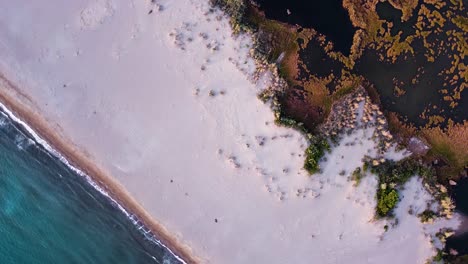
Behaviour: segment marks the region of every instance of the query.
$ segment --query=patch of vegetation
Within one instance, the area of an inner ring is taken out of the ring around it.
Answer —
[[[383,162],[376,165],[368,164],[371,172],[378,175],[380,183],[400,185],[404,184],[411,177],[416,174],[429,178],[433,176],[432,171],[428,168],[417,161],[411,158],[407,158],[400,161],[386,160]],[[370,163],[370,161],[367,162]]]
[[[331,101],[334,101],[332,102],[339,100],[345,96],[353,92],[357,86],[358,87],[361,84],[362,80],[362,78],[357,76],[353,76],[355,75],[351,76],[346,80],[348,81],[346,86],[342,86],[337,88],[335,92],[331,95]]]
[[[352,174],[351,177],[352,180],[355,181],[355,186],[359,185],[359,184],[361,180],[364,176],[363,171],[361,168],[362,167],[359,167],[355,169]]]
[[[320,135],[313,135],[309,133],[302,123],[298,122],[291,118],[280,116],[275,120],[276,124],[288,127],[292,127],[306,135],[306,136],[309,141],[309,147],[305,150],[305,154],[304,169],[311,175],[316,173],[320,171],[319,160],[325,155],[326,151],[330,151],[330,146],[328,140]]]
[[[327,139],[323,138],[319,136],[315,136],[309,139],[310,143],[309,147],[307,148],[305,152],[305,156],[304,169],[310,173],[310,174],[314,174],[320,170],[319,161],[325,154],[326,151],[330,151],[330,146]]]
[[[393,0],[389,0],[390,3],[396,8],[402,11],[402,21],[407,21],[412,15],[413,11],[416,7],[418,3],[418,0],[399,0],[397,1]]]
[[[411,158],[407,158],[399,161],[387,160],[383,162],[372,160],[365,160],[364,167],[369,169],[370,171],[378,176],[379,188],[377,192],[377,203],[376,212],[377,216],[382,217],[391,216],[394,208],[398,202],[398,193],[397,188],[401,186],[409,180],[413,175],[419,175],[428,181],[433,181],[434,177],[434,171],[421,163]]]
[[[439,249],[438,248],[437,253],[433,258],[432,260],[435,262],[439,262],[443,260],[444,256],[444,254],[443,250]]]
[[[418,216],[420,219],[422,223],[430,223],[437,217],[437,213],[431,210],[427,209],[426,210],[419,214]]]
[[[304,169],[311,175],[320,171],[319,160],[324,156],[326,152],[331,150],[330,145],[327,139],[319,134],[315,135],[311,133],[304,125],[303,123],[299,122],[292,118],[285,115],[281,106],[277,98],[278,94],[272,95],[272,97],[269,97],[268,92],[263,92],[259,97],[266,101],[271,99],[275,116],[275,123],[278,125],[293,128],[301,133],[308,139],[309,143],[309,147],[305,150],[305,154]]]
[[[305,154],[304,169],[311,175],[316,173],[320,171],[319,160],[325,155],[326,151],[330,151],[330,147],[329,143],[327,139],[319,135],[313,135],[309,133],[302,123],[298,122],[291,118],[285,117],[280,117],[276,119],[276,124],[294,128],[306,135],[306,136],[309,141],[309,147],[305,150]]]
[[[280,22],[266,19],[256,8],[250,8],[246,18],[249,24],[255,25],[255,32],[257,32],[256,41],[262,49],[260,52],[267,58],[269,62],[275,62],[284,51],[286,60],[292,54],[298,51],[299,47],[296,41],[298,35],[294,27],[289,26]],[[279,63],[279,69],[281,73],[288,66],[283,63]],[[288,76],[285,75],[281,77]]]
[[[392,211],[396,206],[399,200],[399,197],[398,193],[395,189],[391,188],[387,188],[385,184],[382,184],[377,192],[377,204],[376,211],[378,216],[381,217],[385,217],[391,215]]]
[[[267,101],[271,99],[272,104],[275,118],[275,124],[282,126],[293,128],[297,130],[303,134],[308,138],[312,138],[312,136],[309,132],[305,127],[303,123],[299,122],[292,118],[288,116],[284,113],[284,110],[281,104],[278,100],[278,96],[279,96],[278,92],[268,95],[266,95],[270,92],[262,92],[260,96],[261,100],[265,100],[264,98],[270,98],[265,101]]]
[[[466,32],[468,32],[468,18],[466,17],[461,16],[457,16],[453,18],[452,17],[452,22],[456,25],[461,29]]]
[[[275,92],[273,90],[269,89],[264,89],[264,90],[260,92],[257,96],[263,103],[266,103],[274,98],[275,94]]]
[[[245,15],[247,7],[245,1],[241,0],[210,0],[211,5],[219,8],[223,11],[230,16],[230,21],[234,32],[237,33],[244,31],[248,29],[248,25],[246,23]]]
[[[443,176],[453,178],[463,173],[468,166],[468,139],[468,120],[464,124],[450,125],[444,130],[438,127],[432,128],[425,128],[421,133],[431,146],[432,147],[428,154],[435,159],[442,159],[445,163],[451,166],[443,166],[440,168]]]

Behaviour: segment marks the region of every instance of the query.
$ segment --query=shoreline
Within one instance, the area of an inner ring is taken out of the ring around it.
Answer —
[[[152,234],[152,239],[156,239],[153,243],[158,243],[172,254],[180,261],[188,264],[201,262],[201,260],[193,254],[192,249],[187,245],[178,240],[160,223],[155,219],[128,193],[123,186],[114,179],[106,172],[93,162],[90,157],[83,153],[72,143],[59,134],[54,132],[47,120],[40,116],[37,109],[33,109],[20,100],[15,98],[13,94],[17,94],[28,99],[25,95],[20,93],[19,89],[0,73],[0,106],[12,120],[20,125],[30,133],[34,140],[76,173],[86,178],[87,182],[118,207],[132,222],[139,230],[143,226],[142,234],[147,238],[148,232],[144,229],[147,228]]]

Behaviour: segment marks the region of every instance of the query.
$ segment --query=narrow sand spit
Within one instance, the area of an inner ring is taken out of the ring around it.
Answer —
[[[385,221],[373,221],[376,180],[371,174],[356,188],[349,179],[351,172],[362,163],[363,155],[375,155],[375,143],[371,138],[374,128],[358,129],[344,137],[322,165],[323,173],[309,178],[301,168],[306,141],[300,134],[290,129],[275,127],[272,111],[255,97],[257,93],[269,85],[269,74],[254,84],[248,80],[255,70],[255,64],[248,56],[252,41],[246,36],[232,38],[227,18],[219,12],[209,13],[208,0],[147,1],[105,0],[84,0],[69,2],[50,0],[46,2],[0,0],[0,72],[4,75],[0,98],[80,166],[101,182],[107,184],[111,192],[147,221],[156,219],[170,232],[171,236],[152,220],[155,230],[162,233],[163,240],[184,257],[194,254],[207,263],[423,263],[435,253],[430,239],[442,227],[456,227],[459,221],[439,221],[431,225],[421,224],[415,214],[424,210],[430,198],[416,177],[408,182],[402,194],[403,199],[396,211],[399,223],[384,232]],[[404,155],[392,152],[388,157],[400,157]],[[112,180],[105,178],[105,174],[112,175]],[[188,245],[193,252],[184,247],[178,244]]]

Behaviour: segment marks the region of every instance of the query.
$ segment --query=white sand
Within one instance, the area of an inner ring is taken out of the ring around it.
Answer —
[[[112,174],[151,215],[165,226],[207,263],[423,263],[435,253],[429,236],[445,225],[456,227],[458,220],[430,225],[422,225],[416,216],[407,214],[411,205],[416,213],[423,211],[429,196],[415,178],[407,184],[403,199],[396,212],[400,224],[384,233],[384,221],[373,222],[376,182],[375,176],[366,177],[357,188],[347,178],[361,163],[362,156],[373,153],[372,129],[358,131],[344,139],[323,164],[324,173],[310,177],[301,169],[306,141],[294,130],[275,127],[271,110],[255,97],[265,84],[252,84],[238,68],[236,62],[248,74],[254,71],[254,63],[247,57],[250,41],[247,37],[232,39],[227,19],[218,14],[204,15],[208,8],[207,0],[156,1],[162,8],[142,0],[18,1],[0,0],[0,71],[32,98],[30,105],[49,120],[51,126],[94,158],[97,164]],[[389,157],[402,157],[403,154],[388,153]],[[345,142],[356,142],[355,146],[345,146]],[[217,94],[211,98],[210,90]],[[344,169],[345,176],[338,175]]]

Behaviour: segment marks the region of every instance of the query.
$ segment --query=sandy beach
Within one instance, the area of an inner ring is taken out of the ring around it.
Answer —
[[[12,112],[15,116],[23,121],[36,132],[38,136],[46,141],[55,150],[68,160],[71,165],[89,176],[109,195],[118,203],[134,215],[147,227],[156,235],[158,240],[172,251],[177,256],[187,263],[200,263],[188,246],[177,240],[172,236],[164,226],[148,214],[148,213],[125,189],[106,172],[100,168],[86,155],[71,142],[69,142],[62,136],[49,126],[49,123],[19,100],[17,98],[24,98],[13,85],[1,76],[0,79],[0,87],[3,89],[0,93],[0,101],[2,105]],[[13,97],[10,95],[13,91]],[[8,93],[5,89],[9,89]]]
[[[417,176],[410,180],[402,192],[402,200],[395,212],[399,223],[374,219],[376,177],[368,174],[357,187],[350,179],[353,169],[362,166],[362,157],[375,155],[376,142],[372,139],[373,127],[358,129],[345,136],[322,164],[322,173],[310,177],[303,169],[303,155],[307,142],[300,133],[291,129],[275,126],[272,110],[257,98],[257,93],[271,85],[270,72],[265,72],[259,82],[251,82],[256,66],[249,54],[252,42],[249,36],[233,37],[227,18],[220,11],[211,11],[207,0],[154,1],[82,0],[71,3],[49,0],[47,4],[32,1],[14,2],[0,0],[0,65],[0,101],[31,126],[60,152],[108,190],[118,201],[144,221],[170,249],[189,263],[423,263],[437,252],[431,241],[441,227],[457,228],[458,218],[437,221],[433,224],[422,224],[416,215],[424,210],[431,199]],[[386,158],[399,159],[406,154],[389,150]],[[392,226],[386,233],[384,225]]]

